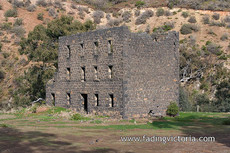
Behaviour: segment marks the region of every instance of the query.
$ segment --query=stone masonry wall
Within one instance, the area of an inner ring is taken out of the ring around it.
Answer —
[[[123,117],[141,117],[147,116],[151,109],[154,114],[160,115],[164,115],[168,105],[172,101],[178,102],[179,74],[178,48],[179,44],[179,37],[178,33],[174,32],[170,32],[164,39],[159,41],[155,41],[150,35],[144,34],[131,34],[130,38],[125,47],[124,52],[124,63],[129,63],[124,65],[123,93],[124,99],[125,109],[124,111],[125,113]]]
[[[59,38],[58,71],[53,80],[50,80],[47,85],[46,96],[47,103],[52,104],[53,100],[53,95],[55,95],[55,106],[70,107],[81,112],[93,113],[101,115],[107,115],[126,118],[137,117],[145,117],[151,110],[156,114],[164,115],[167,107],[172,100],[178,102],[179,92],[178,88],[179,84],[179,62],[178,57],[179,35],[175,32],[171,32],[166,35],[158,37],[157,38],[144,33],[142,34],[131,33],[127,27],[116,27],[118,28],[105,29]],[[82,94],[88,94],[88,99],[87,112],[84,108],[84,102]],[[85,67],[85,82],[82,81],[82,67]],[[112,42],[113,53],[109,53],[110,49],[108,41]],[[95,94],[98,94],[99,103],[96,107]],[[110,77],[109,66],[112,66],[112,80]],[[113,96],[114,107],[111,107],[111,93]],[[95,78],[95,65],[97,68],[97,78]],[[68,95],[70,95],[71,102],[69,104]]]

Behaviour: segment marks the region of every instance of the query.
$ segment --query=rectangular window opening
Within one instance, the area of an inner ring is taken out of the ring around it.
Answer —
[[[109,94],[109,98],[110,98],[109,102],[110,102],[109,106],[112,107],[114,107],[114,98],[113,94]]]
[[[85,68],[86,67],[81,67],[81,80],[82,82],[86,81]]]
[[[88,95],[86,94],[81,94],[82,100],[83,100],[82,103],[84,107],[84,109],[88,114]]]
[[[71,75],[70,68],[67,68],[67,78],[65,78],[69,81],[71,79]]]
[[[80,43],[81,48],[83,51],[84,47],[84,44],[82,43]]]
[[[111,40],[108,40],[108,52],[109,54],[113,53],[113,45]]]
[[[94,66],[95,79],[97,80],[98,78],[98,67],[96,66]]]
[[[68,52],[67,57],[68,58],[70,58],[71,52],[70,45],[67,45]]]
[[[55,94],[53,93],[51,93],[52,101],[53,106],[55,106]]]
[[[70,93],[67,93],[67,105],[71,105],[71,97]]]
[[[95,106],[99,106],[99,101],[98,94],[95,94],[94,97],[95,102]]]
[[[108,73],[109,71],[109,78],[112,79],[113,77],[113,66],[109,66]]]

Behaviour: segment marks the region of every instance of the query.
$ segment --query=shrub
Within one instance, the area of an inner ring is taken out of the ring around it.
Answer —
[[[145,24],[147,19],[148,19],[153,16],[153,11],[149,10],[147,10],[144,12],[137,18],[135,23],[136,25]]]
[[[140,14],[140,10],[135,10],[134,14],[137,18]]]
[[[110,14],[106,14],[106,19],[109,20],[110,20],[111,16]]]
[[[12,27],[12,23],[10,22],[4,22],[6,23],[2,23],[0,26],[1,30],[10,30]]]
[[[23,7],[24,5],[22,1],[14,0],[12,4],[13,4],[14,7]]]
[[[145,5],[145,2],[143,1],[137,1],[135,5],[138,9],[139,8]]]
[[[0,70],[0,83],[3,79],[4,81],[5,76],[5,72],[2,70]]]
[[[0,10],[2,10],[2,5],[0,3]]]
[[[95,23],[98,24],[101,22],[101,18],[105,17],[104,16],[104,12],[102,11],[95,11],[93,14],[93,18]]]
[[[11,55],[8,53],[4,52],[3,55],[4,58],[7,58]]]
[[[154,33],[161,33],[166,32],[174,28],[174,23],[172,22],[168,22],[164,23],[165,24],[161,27],[155,28],[153,30]]]
[[[208,25],[213,26],[225,27],[226,25],[223,21],[219,22],[220,21],[213,21]]]
[[[191,16],[188,20],[188,22],[192,23],[196,23],[197,22],[195,16]]]
[[[130,18],[132,16],[131,12],[127,11],[125,11],[122,15],[123,21],[127,23],[131,21]]]
[[[165,11],[165,16],[171,16],[173,14],[168,10]]]
[[[46,1],[47,0],[37,0],[36,5],[46,7],[48,5]]]
[[[181,28],[180,30],[181,34],[185,34],[184,35],[192,33],[192,31],[196,31],[195,32],[199,31],[199,27],[197,25],[189,24],[184,24]]]
[[[86,121],[91,119],[89,117],[85,117],[77,113],[72,116],[72,120],[82,121]]]
[[[158,8],[156,14],[158,17],[161,16],[165,15],[164,14],[164,9],[162,8]]]
[[[225,33],[221,36],[220,40],[224,41],[227,40],[229,35],[227,34],[229,33]]]
[[[230,125],[230,118],[227,119],[222,122],[223,125]]]
[[[2,43],[0,41],[0,53],[2,51],[2,47],[3,47]]]
[[[219,20],[220,16],[218,13],[214,13],[212,16],[213,19],[218,20]]]
[[[13,27],[11,30],[12,33],[15,33],[16,36],[22,38],[20,37],[24,37],[25,32],[26,33],[25,29],[21,26],[16,26],[18,27]]]
[[[167,115],[175,117],[173,116],[176,116],[179,112],[179,108],[176,102],[171,102],[169,106],[167,108],[167,112],[166,110]]]
[[[212,43],[211,43],[207,44],[206,48],[207,46],[207,51],[213,54],[217,55],[221,52],[220,47],[219,45]]]
[[[36,6],[32,4],[27,7],[27,11],[32,12],[34,12],[36,10]]]
[[[13,26],[19,26],[23,25],[23,19],[19,18],[17,18],[14,23]]]
[[[204,15],[202,19],[203,23],[204,24],[209,24],[210,23],[210,19],[208,15],[205,15],[205,17]]]
[[[225,22],[230,23],[230,16],[226,16],[224,19]]]
[[[120,18],[116,18],[114,19],[110,19],[107,24],[107,25],[111,27],[118,26],[119,26],[122,21],[122,19]]]
[[[189,101],[189,97],[188,94],[184,88],[180,87],[179,90],[179,106],[181,111],[190,111],[191,110],[191,106]]]
[[[10,9],[5,12],[4,16],[7,17],[17,17],[17,11],[14,7],[14,9]]]
[[[85,15],[83,10],[81,8],[78,12],[79,17],[82,19],[84,19]]]
[[[185,18],[187,18],[189,16],[188,12],[182,12],[182,16]]]
[[[44,17],[43,18],[44,14],[43,13],[39,13],[38,12],[37,19],[43,21]]]
[[[53,17],[54,18],[58,17],[57,16],[56,12],[54,8],[49,8],[48,11],[49,16]]]

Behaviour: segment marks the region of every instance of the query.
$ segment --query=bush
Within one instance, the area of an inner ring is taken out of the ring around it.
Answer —
[[[225,33],[221,36],[220,40],[224,41],[227,40],[229,35],[227,34],[229,33]]]
[[[149,10],[147,10],[144,12],[137,18],[135,23],[136,25],[145,24],[147,19],[148,19],[153,16],[153,11]]]
[[[114,19],[110,19],[107,24],[107,25],[111,27],[118,26],[119,26],[122,21],[122,19],[120,18],[116,18]]]
[[[77,113],[72,116],[72,120],[81,121],[86,121],[91,119],[89,117],[85,117]]]
[[[137,18],[140,14],[140,10],[135,10],[134,14]]]
[[[47,0],[37,0],[36,5],[46,7],[48,5],[46,1]]]
[[[209,24],[210,23],[210,19],[208,15],[206,15],[202,18],[203,24]]]
[[[189,97],[188,94],[184,88],[180,87],[179,90],[179,106],[181,111],[190,111],[191,110],[191,106],[189,101]]]
[[[180,30],[181,34],[185,34],[184,35],[192,33],[192,31],[196,31],[195,32],[199,31],[199,27],[197,25],[189,24],[184,24],[181,28]]]
[[[2,5],[0,3],[0,10],[2,10]]]
[[[93,14],[93,18],[95,23],[98,24],[101,22],[101,18],[105,17],[104,16],[104,12],[102,11],[95,11]]]
[[[22,1],[14,0],[13,2],[13,6],[16,7],[23,7],[24,5]]]
[[[138,9],[139,8],[145,5],[145,2],[143,1],[137,1],[135,5]]]
[[[122,15],[123,21],[127,23],[131,21],[130,18],[132,16],[131,12],[127,11],[125,11]]]
[[[44,17],[43,18],[44,14],[43,13],[39,13],[38,12],[37,19],[43,21]]]
[[[165,16],[171,16],[173,14],[168,10],[165,11]]]
[[[218,20],[219,20],[220,16],[218,13],[214,13],[212,16],[213,19]]]
[[[191,16],[188,20],[188,22],[192,23],[196,23],[197,22],[195,16]]]
[[[56,12],[54,8],[49,8],[48,11],[49,16],[53,17],[54,18],[58,17],[57,16]]]
[[[226,16],[224,19],[225,22],[230,23],[230,16]]]
[[[3,46],[1,42],[0,43],[0,52],[2,52],[2,48]]]
[[[164,14],[164,9],[162,8],[158,8],[156,14],[158,17],[161,16],[165,15]]]
[[[7,17],[17,17],[17,11],[14,7],[14,9],[10,9],[5,12],[4,16]]]
[[[14,23],[13,26],[19,26],[23,25],[23,19],[19,18],[17,18]]]
[[[21,26],[15,26],[17,27],[13,27],[11,30],[12,33],[15,33],[16,36],[20,38],[24,37],[25,32],[26,33],[25,29]]]
[[[36,10],[36,6],[32,4],[27,7],[27,11],[32,12],[34,12]]]
[[[106,19],[109,20],[110,20],[111,16],[110,14],[106,14]]]
[[[175,117],[173,116],[176,116],[179,112],[179,108],[176,102],[171,102],[169,106],[167,108],[167,112],[166,110],[167,115]]]
[[[218,45],[213,43],[211,43],[207,44],[206,48],[207,46],[207,51],[213,54],[217,55],[221,52],[220,48],[222,48]]]
[[[213,21],[208,25],[212,26],[225,27],[226,25],[223,21],[219,22],[220,21]]]
[[[230,118],[227,119],[222,122],[223,125],[230,125]]]
[[[185,18],[187,18],[189,15],[189,13],[187,12],[182,12],[182,16]]]
[[[5,72],[2,70],[0,70],[0,83],[3,79],[4,81],[5,76]]]
[[[9,22],[4,22],[6,23],[2,23],[0,26],[0,29],[3,30],[10,30],[12,27],[12,23],[11,22],[7,23]]]

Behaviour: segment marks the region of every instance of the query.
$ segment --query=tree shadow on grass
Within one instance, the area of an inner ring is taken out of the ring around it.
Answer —
[[[59,141],[57,135],[53,134],[39,132],[37,131],[21,132],[20,130],[8,127],[2,127],[4,128],[0,128],[0,152],[3,153],[30,153],[34,152],[49,153],[89,153],[93,152],[104,153],[116,153],[119,151],[112,149],[96,149],[88,151],[84,151],[82,150],[78,147],[72,145],[72,143],[65,141]]]
[[[177,129],[183,132],[185,135],[195,137],[197,138],[202,137],[215,137],[215,141],[219,143],[223,144],[228,147],[230,147],[230,125],[224,125],[222,124],[225,119],[226,121],[226,118],[212,117],[204,116],[200,117],[196,115],[191,115],[181,118],[180,117],[176,118],[172,118],[168,120],[153,121],[152,125],[154,128],[165,129]]]

